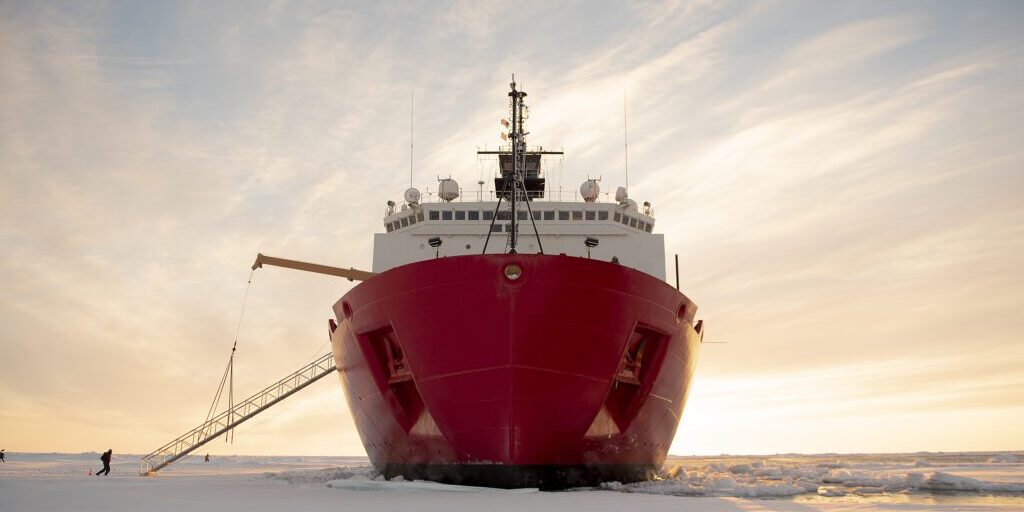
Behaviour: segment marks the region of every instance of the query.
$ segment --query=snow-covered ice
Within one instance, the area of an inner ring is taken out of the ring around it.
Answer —
[[[1024,510],[1024,466],[1018,453],[922,453],[899,455],[785,455],[758,457],[672,457],[657,480],[630,484],[610,482],[597,487],[559,492],[541,492],[534,489],[503,490],[394,479],[388,482],[374,472],[364,457],[215,457],[207,464],[199,457],[190,457],[151,477],[137,477],[138,456],[115,455],[111,477],[88,476],[99,467],[98,453],[72,454],[36,454],[8,453],[8,462],[0,465],[0,511],[87,510],[127,511],[132,510],[165,511],[202,510],[262,512],[276,510],[439,510],[447,512],[486,509],[490,512],[528,509],[535,512],[573,508],[596,512],[631,509],[685,511],[800,510]]]

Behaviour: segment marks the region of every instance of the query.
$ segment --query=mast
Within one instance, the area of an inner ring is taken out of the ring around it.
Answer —
[[[525,108],[524,99],[528,93],[518,89],[513,74],[509,92],[511,124],[503,119],[502,124],[510,129],[508,137],[510,144],[508,149],[500,148],[496,151],[478,150],[477,155],[498,155],[500,176],[495,178],[495,191],[498,199],[484,245],[482,253],[486,253],[493,227],[498,219],[502,200],[509,201],[510,215],[507,231],[507,246],[509,254],[515,254],[519,243],[518,230],[518,208],[522,202],[526,204],[527,214],[533,226],[539,252],[543,254],[543,248],[530,203],[531,199],[544,197],[545,179],[541,174],[541,159],[543,155],[555,154],[562,155],[563,151],[545,151],[541,148],[528,151],[525,140]]]
[[[523,138],[522,100],[526,95],[525,91],[517,91],[515,79],[513,73],[510,93],[512,113],[512,128],[510,136],[513,156],[512,191],[510,198],[511,206],[509,245],[509,254],[516,254],[518,225],[517,210],[517,199],[521,177],[522,164],[521,159],[525,150],[525,142]]]

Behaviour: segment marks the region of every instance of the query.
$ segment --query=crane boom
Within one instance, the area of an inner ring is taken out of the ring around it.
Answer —
[[[347,269],[274,257],[264,255],[259,253],[252,267],[253,271],[265,265],[269,265],[300,270],[346,278],[350,281],[363,281],[375,275],[375,273],[352,268]]]

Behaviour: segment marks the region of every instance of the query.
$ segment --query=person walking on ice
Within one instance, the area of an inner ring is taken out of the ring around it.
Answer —
[[[108,449],[107,451],[102,454],[100,458],[103,463],[103,468],[95,474],[95,476],[104,475],[109,475],[110,469],[110,463],[112,455],[112,449]]]

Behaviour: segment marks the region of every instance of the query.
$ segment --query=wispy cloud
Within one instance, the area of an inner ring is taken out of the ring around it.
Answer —
[[[680,253],[685,291],[700,303],[710,337],[730,344],[706,346],[676,451],[721,451],[889,449],[866,434],[846,445],[807,425],[818,411],[840,432],[876,407],[934,419],[984,405],[963,414],[1019,419],[1019,308],[1024,288],[1024,214],[1017,196],[1024,183],[1018,121],[1024,113],[1018,8],[1013,3],[934,7],[859,3],[826,10],[809,3],[676,2],[622,5],[544,4],[530,7],[456,2],[442,6],[229,4],[188,4],[158,13],[133,5],[54,7],[40,4],[0,5],[0,300],[1,422],[9,426],[8,448],[75,451],[106,444],[113,434],[92,417],[100,410],[125,426],[118,438],[128,452],[148,449],[202,416],[229,349],[252,258],[257,251],[366,268],[385,200],[397,198],[408,183],[409,94],[416,91],[415,185],[428,190],[441,173],[467,184],[478,180],[475,147],[496,142],[510,72],[529,90],[531,142],[568,151],[558,180],[570,191],[587,175],[601,175],[609,191],[622,182],[622,92],[629,91],[631,196],[653,200],[670,253]],[[271,270],[257,273],[241,335],[237,389],[254,390],[323,350],[329,305],[351,284]],[[249,453],[357,453],[361,450],[334,382],[303,401],[249,427],[235,448]],[[729,427],[758,415],[782,418],[775,441],[759,444],[757,432]],[[922,449],[974,448],[961,421]],[[752,397],[751,381],[779,396],[794,390],[787,401]],[[276,428],[304,434],[281,439]]]

